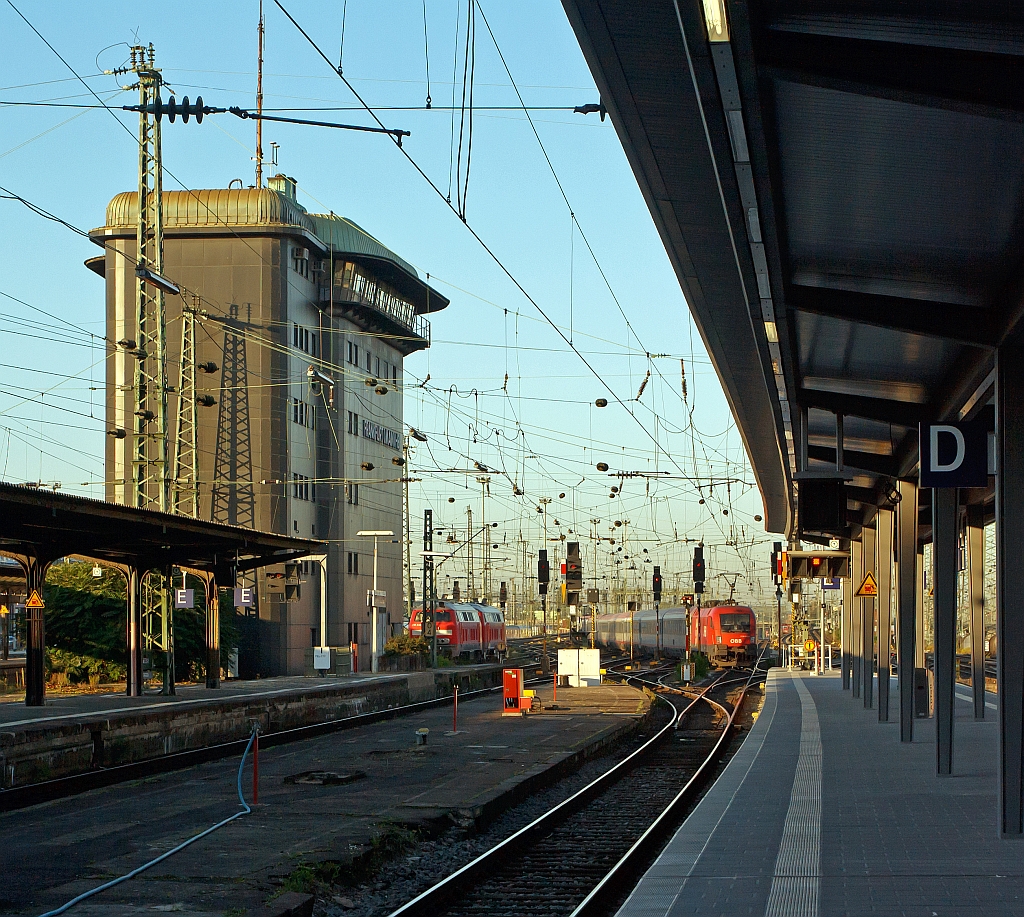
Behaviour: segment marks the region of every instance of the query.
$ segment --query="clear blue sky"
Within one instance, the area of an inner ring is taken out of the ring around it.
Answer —
[[[407,387],[404,418],[431,438],[414,456],[413,532],[425,506],[434,507],[436,523],[465,526],[467,505],[480,508],[480,486],[472,478],[430,470],[469,466],[469,459],[509,474],[492,476],[488,521],[498,521],[496,558],[515,556],[507,546],[522,536],[540,547],[538,498],[550,496],[549,535],[572,528],[586,545],[594,517],[601,535],[628,518],[626,550],[611,560],[602,548],[601,569],[630,552],[642,575],[645,555],[669,574],[686,571],[692,547],[683,539],[704,537],[709,546],[709,572],[765,573],[769,538],[753,517],[762,507],[725,399],[611,124],[564,109],[597,100],[597,91],[559,3],[485,1],[482,6],[575,215],[607,277],[607,285],[573,221],[523,111],[485,109],[519,104],[481,15],[476,20],[473,139],[466,219],[599,375],[599,380],[546,322],[388,139],[369,134],[267,124],[263,144],[278,143],[280,168],[299,182],[299,201],[311,211],[332,210],[357,222],[431,278],[453,303],[432,320],[434,346],[405,363],[409,384],[431,376],[427,388]],[[103,284],[82,262],[100,251],[87,240],[10,200],[0,201],[0,479],[60,483],[68,491],[101,496],[103,347],[86,332],[103,333]],[[18,8],[100,97],[114,106],[138,100],[118,87],[130,79],[102,74],[126,62],[130,43],[153,43],[165,78],[177,92],[213,105],[254,107],[257,2],[74,4],[17,0]],[[432,111],[423,109],[427,91],[422,0],[347,0],[342,66],[356,90],[376,109],[387,125],[412,131],[404,148],[447,195],[452,167],[453,113],[443,108],[461,100],[466,1],[426,0]],[[82,229],[103,225],[106,202],[137,184],[136,115],[99,110],[0,105],[0,184]],[[223,187],[234,177],[253,182],[254,124],[223,114],[201,124],[164,124],[165,189]],[[357,100],[271,1],[266,2],[265,106],[269,108],[358,107]],[[6,50],[0,63],[0,100],[92,104],[96,100],[8,4],[0,0],[0,26]],[[343,5],[290,0],[285,5],[335,63],[340,55]],[[616,470],[672,473],[667,480],[627,479],[621,497],[608,497],[614,480],[594,468],[602,460]],[[307,117],[370,124],[367,114],[355,110],[306,113]],[[634,400],[649,369],[653,374],[631,416],[610,395]],[[752,597],[766,599],[769,586],[755,578]],[[685,363],[687,402],[682,402],[681,358]]]

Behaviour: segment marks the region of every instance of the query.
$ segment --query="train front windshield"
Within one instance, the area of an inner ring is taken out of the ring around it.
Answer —
[[[723,633],[750,633],[750,615],[745,613],[722,613],[720,616],[720,628]]]

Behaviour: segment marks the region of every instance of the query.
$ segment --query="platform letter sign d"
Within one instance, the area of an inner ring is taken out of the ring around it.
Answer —
[[[919,432],[920,454],[920,486],[925,487],[985,487],[988,482],[988,453],[987,430],[984,420],[958,423],[921,423]]]

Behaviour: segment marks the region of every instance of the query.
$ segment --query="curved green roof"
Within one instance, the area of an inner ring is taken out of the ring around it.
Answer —
[[[372,262],[378,271],[385,266],[393,267],[383,277],[411,299],[418,313],[433,312],[445,308],[450,301],[421,279],[416,269],[351,220],[332,214],[316,214],[306,213],[306,217],[312,221],[317,238],[337,254],[354,256],[357,260],[364,259]]]
[[[389,249],[352,221],[334,214],[307,214],[308,218],[313,221],[315,234],[338,253],[362,254],[375,258],[391,261],[401,267],[415,278],[419,279],[418,273],[414,267]]]

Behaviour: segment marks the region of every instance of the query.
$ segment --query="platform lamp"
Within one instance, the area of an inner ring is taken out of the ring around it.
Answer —
[[[377,588],[378,584],[378,537],[393,537],[394,533],[389,530],[361,530],[356,533],[357,537],[373,537],[374,541],[373,566],[373,584],[372,589],[368,591],[367,602],[371,609],[371,671],[374,673],[378,672],[378,660],[380,652],[380,627],[379,616],[382,609],[386,610],[386,593],[379,593]],[[382,598],[385,604],[379,604]]]

